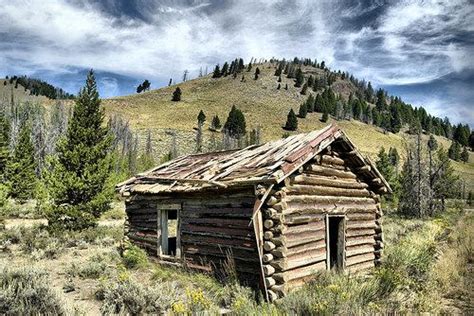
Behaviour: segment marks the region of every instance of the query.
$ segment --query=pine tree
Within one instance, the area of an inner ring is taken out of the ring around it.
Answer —
[[[469,159],[469,154],[467,150],[467,146],[466,148],[465,146],[461,154],[460,155],[460,159],[462,162],[467,163]]]
[[[204,123],[206,119],[206,116],[202,110],[201,109],[197,117],[198,122],[198,126],[201,125],[201,127]]]
[[[136,92],[139,93],[140,93],[144,90],[142,84],[141,84],[137,87]]]
[[[376,106],[377,110],[380,111],[380,112],[385,110],[387,105],[386,102],[385,93],[382,89],[378,89],[376,97],[377,97]]]
[[[232,138],[239,139],[246,134],[246,124],[244,115],[241,110],[236,108],[234,105],[229,113],[228,117],[223,127],[224,132]]]
[[[299,68],[296,70],[295,79],[295,87],[301,87],[304,81],[304,77],[301,68]]]
[[[213,73],[212,78],[219,78],[221,75],[221,73],[219,65],[216,65]]]
[[[309,94],[311,95],[307,98],[306,102],[307,112],[310,113],[314,112],[314,102],[315,100],[312,94]]]
[[[299,112],[298,116],[301,118],[306,118],[307,114],[307,106],[306,102],[304,102],[300,105]]]
[[[448,157],[453,160],[457,161],[460,160],[461,154],[461,148],[460,144],[456,141],[452,141],[452,143],[448,151]]]
[[[220,76],[226,76],[228,75],[229,67],[228,63],[226,61],[223,66],[221,71]]]
[[[400,157],[396,148],[394,147],[390,147],[388,155],[390,160],[391,165],[394,166],[396,172],[398,165],[400,161]]]
[[[303,86],[303,87],[300,93],[303,95],[306,95],[307,91],[308,85],[306,82]]]
[[[172,100],[176,102],[181,101],[181,96],[182,92],[180,88],[181,87],[177,87],[173,93]]]
[[[94,75],[92,69],[88,74],[85,86],[78,95],[65,137],[60,140],[57,145],[57,157],[51,161],[51,171],[47,176],[51,196],[55,206],[52,211],[48,214],[49,226],[53,228],[76,229],[81,229],[95,225],[100,215],[109,208],[109,204],[113,194],[112,188],[107,181],[112,170],[110,151],[112,140],[108,127],[104,127],[104,109],[100,107],[100,101]]]
[[[297,118],[295,113],[292,108],[287,115],[287,120],[285,124],[284,129],[288,130],[293,131],[297,130],[298,126],[298,123]]]
[[[216,115],[215,115],[212,120],[211,124],[211,128],[215,130],[220,129],[222,127],[219,117]]]
[[[36,172],[37,163],[34,157],[35,151],[31,136],[32,131],[30,122],[26,121],[22,123],[19,135],[18,143],[14,149],[12,158],[9,161],[6,169],[7,178],[10,188],[10,196],[22,203],[29,199],[33,198],[36,189],[37,181],[35,170]]]
[[[327,110],[326,107],[323,111],[323,114],[321,118],[321,121],[325,123],[326,122],[328,121],[329,115]]]
[[[256,81],[259,77],[260,73],[260,69],[257,67],[255,71],[254,78]]]
[[[384,177],[391,187],[394,190],[397,186],[398,188],[397,180],[395,174],[395,169],[391,158],[389,154],[387,154],[384,147],[382,147],[379,152],[377,156],[376,166],[377,168]]]
[[[400,130],[402,125],[401,116],[398,107],[392,105],[391,110],[390,127],[390,131],[393,133],[398,133]]]

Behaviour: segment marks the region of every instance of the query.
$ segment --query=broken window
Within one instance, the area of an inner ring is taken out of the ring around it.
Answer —
[[[180,257],[180,246],[179,223],[179,214],[180,208],[176,205],[160,205],[158,212],[158,256],[163,257],[163,256],[172,257]]]

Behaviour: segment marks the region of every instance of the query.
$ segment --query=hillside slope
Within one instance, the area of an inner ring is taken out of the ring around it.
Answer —
[[[258,65],[261,72],[258,80],[254,80],[254,66],[251,72],[243,72],[244,82],[241,74],[234,79],[230,76],[214,79],[209,76],[199,78],[175,85],[135,95],[106,99],[103,103],[109,115],[117,114],[130,121],[131,127],[141,135],[142,143],[147,129],[152,131],[154,147],[159,156],[168,152],[170,147],[170,130],[176,130],[179,154],[194,152],[196,119],[201,108],[208,117],[204,127],[207,129],[213,116],[217,114],[223,124],[232,106],[236,105],[245,115],[248,131],[260,126],[263,142],[279,138],[286,132],[282,128],[291,107],[297,114],[299,106],[308,96],[300,94],[301,88],[294,88],[294,80],[282,76],[281,89],[277,91],[278,81],[274,75],[275,67],[270,64]],[[382,146],[386,148],[395,147],[403,154],[404,141],[410,137],[407,133],[385,133],[380,128],[354,120],[343,120],[335,122],[342,127],[362,152],[374,158]],[[320,122],[321,113],[309,113],[305,119],[298,119],[298,130],[291,133],[299,133],[321,128],[334,121],[332,117],[327,123]],[[467,182],[468,187],[474,188],[474,157],[471,152],[469,164],[454,163],[455,167],[460,170]],[[346,97],[356,89],[350,81],[338,79],[332,86],[334,92]],[[182,91],[182,102],[171,102],[172,93],[178,85]],[[451,141],[443,137],[436,137],[441,145],[447,149]],[[323,71],[306,65],[303,70],[306,74]],[[205,130],[204,139],[208,141],[213,132]],[[220,135],[214,132],[214,137],[219,139]],[[289,90],[284,90],[287,83]]]
[[[22,101],[28,101],[33,102],[44,103],[49,100],[47,97],[41,96],[30,95],[30,91],[24,88],[23,86],[19,85],[15,88],[15,81],[11,85],[8,80],[0,79],[0,100],[4,103],[11,103],[12,92],[13,96],[15,102]]]

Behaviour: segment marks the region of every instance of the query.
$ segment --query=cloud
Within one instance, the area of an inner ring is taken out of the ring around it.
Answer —
[[[454,72],[462,72],[473,68],[474,40],[473,6],[468,0],[414,1],[340,1],[270,0],[246,1],[214,0],[202,1],[184,0],[180,1],[114,0],[95,1],[79,0],[16,1],[0,0],[0,57],[5,73],[38,74],[56,74],[56,78],[71,78],[85,69],[93,68],[116,80],[103,81],[107,96],[130,91],[121,85],[149,78],[155,87],[166,84],[169,78],[180,79],[185,68],[195,77],[201,67],[212,68],[215,63],[240,57],[248,61],[252,57],[269,57],[290,58],[297,56],[323,59],[335,69],[348,70],[357,77],[364,78],[378,85],[406,85],[430,82]]]

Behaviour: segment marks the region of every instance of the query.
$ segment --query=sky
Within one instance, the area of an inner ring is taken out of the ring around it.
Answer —
[[[154,89],[166,85],[170,78],[180,81],[184,70],[188,70],[191,77],[196,77],[200,69],[212,71],[215,64],[241,57],[247,62],[252,58],[280,58],[307,57],[324,61],[331,69],[348,71],[360,79],[364,79],[415,106],[423,106],[433,115],[449,118],[454,123],[462,122],[474,126],[474,0],[402,1],[348,1],[331,0],[320,1],[274,0],[260,1],[234,0],[183,1],[121,0],[49,0],[23,1],[0,0],[0,76],[25,74],[45,80],[72,93],[77,93],[84,82],[87,70],[93,68],[96,73],[101,97],[109,97],[133,93],[137,85],[145,79],[150,80]]]

